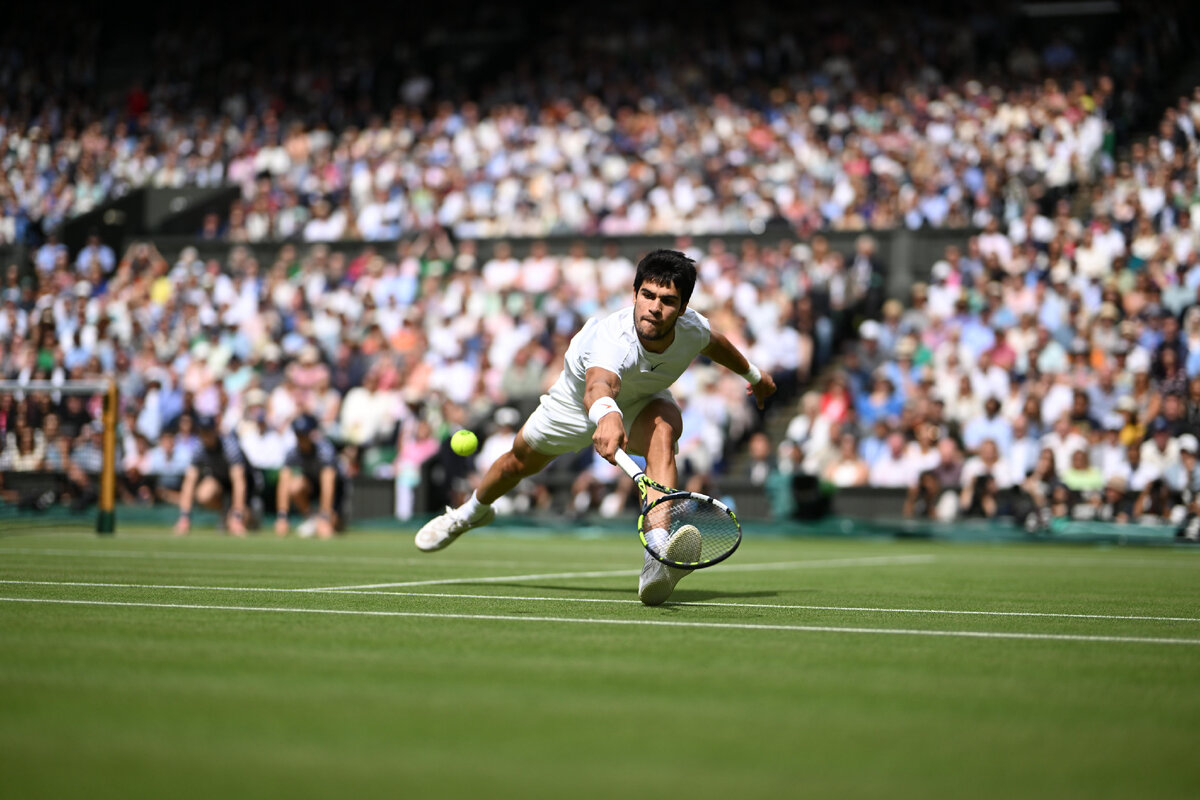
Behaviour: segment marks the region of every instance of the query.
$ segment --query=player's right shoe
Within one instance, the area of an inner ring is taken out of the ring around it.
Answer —
[[[459,536],[471,529],[488,525],[495,520],[496,512],[491,506],[486,506],[484,511],[477,520],[472,521],[458,517],[455,509],[447,507],[446,512],[425,524],[414,537],[417,548],[425,552],[432,552],[443,549],[453,543]]]
[[[678,582],[694,570],[669,566],[658,561],[648,551],[644,553],[645,561],[639,583],[639,598],[644,605],[651,606],[661,605],[669,598]],[[699,531],[694,525],[684,525],[669,538],[664,554],[669,559],[680,562],[693,562],[699,559],[701,552],[701,536]]]

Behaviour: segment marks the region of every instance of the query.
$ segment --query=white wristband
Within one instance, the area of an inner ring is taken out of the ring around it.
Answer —
[[[614,412],[621,416],[623,416],[615,400],[611,397],[601,397],[593,403],[588,412],[588,416],[592,423],[598,425],[601,418],[610,413]]]
[[[751,385],[757,385],[761,380],[761,372],[757,366],[747,360],[748,366],[748,370],[740,375]]]

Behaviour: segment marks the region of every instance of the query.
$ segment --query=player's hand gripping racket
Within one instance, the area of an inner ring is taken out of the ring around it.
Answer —
[[[645,549],[657,560],[670,566],[694,570],[712,566],[731,556],[741,543],[742,533],[734,512],[721,502],[703,494],[684,491],[664,486],[648,478],[624,450],[617,449],[614,460],[637,484],[642,506],[638,522],[638,532]]]

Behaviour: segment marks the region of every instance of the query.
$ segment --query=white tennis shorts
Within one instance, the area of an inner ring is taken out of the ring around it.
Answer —
[[[549,393],[542,395],[538,406],[526,421],[522,429],[522,435],[526,443],[536,451],[546,455],[556,455],[578,451],[591,445],[595,427],[588,417],[587,412],[581,405]],[[624,427],[627,435],[638,416],[652,400],[661,399],[676,405],[670,390],[662,390],[628,407],[617,401],[622,414]]]

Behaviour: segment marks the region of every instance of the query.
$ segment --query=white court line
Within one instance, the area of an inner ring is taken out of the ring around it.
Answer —
[[[640,600],[608,598],[591,598],[385,591],[373,590],[326,589],[176,585],[22,580],[0,580],[0,584],[20,585],[205,591],[328,594],[507,601],[641,605]],[[1179,622],[1200,622],[1200,617],[1086,614],[1061,612],[999,611],[940,609],[918,609],[875,607],[855,607],[729,602],[680,601],[664,604],[669,606],[692,607],[715,607],[901,614],[910,614],[1087,619],[1118,621]]]
[[[361,564],[366,565],[396,564],[401,565],[427,565],[433,563],[428,556],[402,557],[337,556],[316,554],[308,555],[258,553],[215,553],[121,550],[90,550],[59,548],[18,548],[0,547],[0,557],[4,554],[66,556],[109,558],[135,558],[173,560],[213,560],[234,561]],[[451,563],[456,565],[500,567],[527,566],[532,562],[525,560],[455,560]],[[540,563],[557,563],[551,561]]]
[[[916,609],[873,607],[853,607],[727,602],[681,601],[676,602],[668,601],[665,606],[750,608],[794,610],[835,611],[875,613],[901,613],[943,615],[969,615],[1011,617],[1037,617],[1078,619],[1150,621],[1157,622],[1200,622],[1200,617],[1186,617],[1088,614],[1053,612],[991,611],[942,609]],[[330,593],[341,594],[400,596],[459,599],[477,599],[522,601],[641,604],[640,600],[631,600],[604,598],[560,598],[544,596],[523,596],[377,591],[325,590]]]
[[[635,576],[640,574],[640,569],[583,572],[571,572],[502,576],[453,578],[443,579],[339,586],[316,587],[310,590],[316,592],[338,590],[378,589],[433,585],[487,583],[513,581]],[[853,566],[876,566],[932,563],[935,559],[934,555],[909,555],[905,556],[889,556],[739,564],[722,564],[719,568],[722,574],[728,572],[770,571],[796,569]]]
[[[575,624],[646,626],[715,629],[920,636],[1020,640],[1035,640],[1182,645],[1200,645],[1200,639],[1008,632],[962,631],[765,624],[595,618],[577,618],[420,612],[287,608],[134,602],[0,597],[0,602],[201,610],[210,610],[267,613],[326,614],[332,615],[521,622],[534,622]]]

